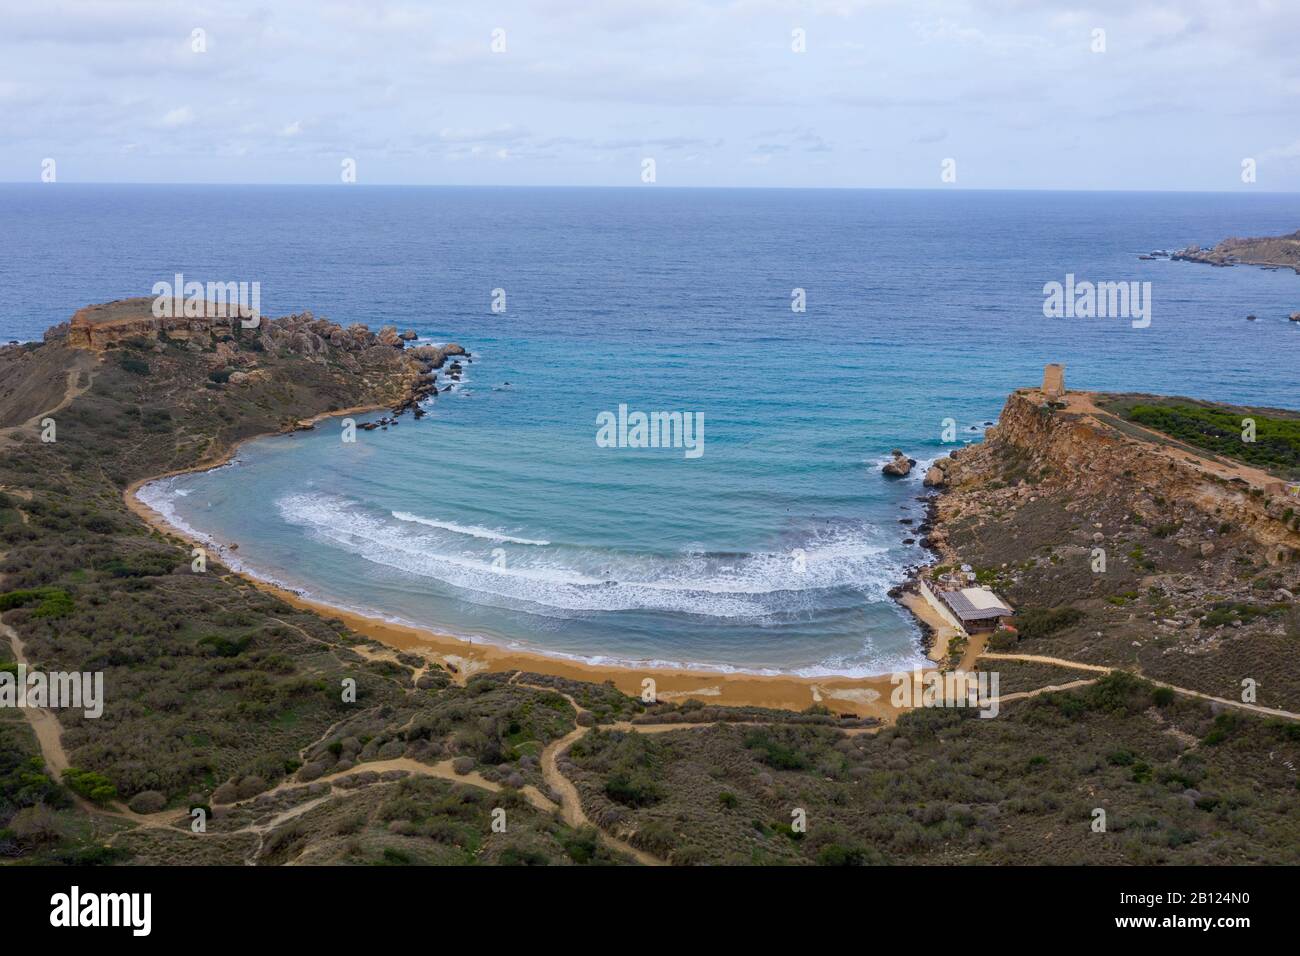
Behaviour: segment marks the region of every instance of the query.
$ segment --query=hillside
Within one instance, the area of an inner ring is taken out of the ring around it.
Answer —
[[[944,468],[949,493],[940,498],[935,542],[949,563],[968,562],[1021,608],[1074,609],[1083,613],[1078,621],[1046,637],[1021,637],[1015,651],[1130,668],[1146,676],[1237,700],[1245,677],[1262,683],[1261,703],[1300,710],[1300,679],[1293,663],[1300,622],[1294,595],[1300,582],[1300,499],[1272,474],[1199,449],[1133,423],[1109,411],[1138,405],[1136,397],[1070,393],[1064,408],[1051,408],[1038,391],[1020,390],[1009,398],[999,423],[982,444],[958,451]],[[1092,571],[1096,548],[1105,550],[1105,572]]]
[[[1066,663],[982,658],[1001,673],[1006,704],[997,720],[979,720],[970,709],[913,710],[889,725],[841,718],[822,705],[801,713],[715,706],[708,699],[648,705],[609,686],[515,671],[466,675],[423,653],[399,652],[263,591],[213,561],[199,573],[183,540],[153,531],[125,506],[122,490],[138,479],[223,458],[236,441],[346,407],[407,408],[418,393],[433,395],[439,363],[463,350],[406,349],[396,331],[345,327],[303,313],[247,330],[157,326],[136,304],[115,307],[111,336],[74,338],[59,328],[42,344],[0,349],[0,667],[103,671],[108,702],[102,718],[0,708],[0,856],[19,862],[460,864],[751,863],[1008,863],[1067,862],[1300,863],[1300,813],[1295,798],[1298,726],[1154,686],[1136,674],[1233,700],[1243,673],[1261,681],[1261,703],[1300,710],[1294,664],[1297,533],[1283,522],[1287,501],[1253,490],[1250,468],[1205,459],[1121,429],[1086,395],[1050,411],[1026,391],[1014,394],[990,440],[953,456],[933,538],[949,559],[975,564],[1025,608],[1079,608],[1082,621],[1043,636],[1027,635],[1011,650]],[[1106,575],[1092,575],[1086,561],[1098,535],[1113,557]],[[1110,812],[1109,833],[1090,830],[1094,807]],[[206,833],[190,831],[192,807],[210,813]],[[57,441],[39,440],[43,417],[56,420]],[[793,808],[807,813],[807,833],[791,829]],[[357,682],[355,704],[339,693],[347,679]],[[509,815],[505,833],[491,827],[497,809]]]

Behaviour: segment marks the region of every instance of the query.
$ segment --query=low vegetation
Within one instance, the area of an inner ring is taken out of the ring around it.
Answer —
[[[1139,403],[1126,407],[1126,418],[1218,455],[1238,460],[1289,477],[1300,478],[1300,418],[1271,416],[1253,411],[1245,413],[1176,402],[1160,403]],[[1254,441],[1245,441],[1243,435],[1245,417],[1254,421]]]
[[[59,712],[69,770],[52,774],[22,713],[0,710],[0,860],[44,863],[259,863],[599,865],[630,862],[599,831],[672,863],[885,864],[1021,863],[1042,861],[1142,863],[1297,863],[1300,829],[1296,792],[1297,728],[1182,698],[1123,673],[1009,705],[996,720],[977,720],[966,710],[917,710],[890,727],[840,718],[823,706],[800,713],[687,702],[646,704],[609,686],[529,674],[454,675],[419,655],[396,652],[254,588],[215,562],[196,574],[184,543],[149,530],[123,503],[122,491],[133,480],[194,464],[235,441],[305,416],[378,399],[332,350],[316,361],[251,341],[141,341],[112,350],[80,380],[87,390],[58,414],[59,441],[48,444],[23,431],[0,435],[0,615],[21,637],[28,659],[50,669],[104,671],[108,705],[99,719]],[[1238,694],[1242,667],[1259,676],[1266,694],[1300,702],[1294,659],[1300,616],[1274,592],[1297,585],[1294,567],[1271,568],[1229,523],[1190,516],[1179,502],[1154,503],[1138,522],[1129,488],[1065,505],[1044,490],[1056,477],[1024,456],[1006,456],[997,483],[1007,493],[1029,486],[1033,501],[946,529],[961,552],[1021,608],[1018,650],[1122,666],[1221,695]],[[0,428],[9,428],[58,403],[74,357],[58,342],[0,353],[0,375],[17,386],[0,399]],[[564,825],[542,768],[542,752],[580,726],[586,730],[559,761],[596,829]],[[1069,682],[1077,673],[1026,663],[1002,691]],[[1179,542],[1214,541],[1215,593],[1185,584],[1208,559]],[[223,369],[252,354],[262,374],[237,385],[211,365],[221,344]],[[1104,526],[1112,559],[1106,575],[1092,574],[1086,561],[1096,528]],[[190,808],[204,808],[209,837],[193,835],[184,821]],[[140,826],[130,813],[175,814],[174,826]],[[14,670],[12,649],[0,639],[0,668]],[[1106,834],[1090,827],[1098,806],[1109,814]],[[356,704],[342,698],[344,681],[356,681]]]

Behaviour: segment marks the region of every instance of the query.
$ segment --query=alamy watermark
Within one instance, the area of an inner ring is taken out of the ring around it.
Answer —
[[[151,290],[155,298],[151,309],[155,318],[185,317],[194,318],[240,318],[242,328],[257,328],[260,323],[260,282],[210,282],[186,281],[183,274],[177,273],[171,282],[164,280],[155,283]]]
[[[136,937],[148,936],[151,931],[152,894],[147,892],[112,893],[108,892],[83,892],[74,884],[67,893],[56,893],[50,897],[51,910],[49,919],[51,927],[62,928],[95,927],[112,927],[129,928]]]
[[[1050,281],[1043,286],[1044,301],[1043,316],[1050,318],[1129,318],[1133,328],[1145,328],[1150,325],[1152,300],[1150,281],[1093,282],[1089,281],[1076,282],[1075,274],[1068,273],[1064,282]]]
[[[95,719],[102,716],[104,699],[103,687],[104,677],[103,672],[30,671],[25,664],[18,663],[13,670],[0,670],[0,708],[37,708],[82,709],[84,718]]]
[[[898,709],[933,707],[955,708],[970,707],[979,709],[981,718],[995,718],[999,711],[999,673],[983,671],[976,672],[954,671],[943,673],[936,670],[924,671],[918,669],[908,672],[897,672],[891,675],[890,681],[894,688],[891,694],[891,705]]]
[[[595,441],[599,448],[684,448],[684,459],[700,458],[704,452],[704,412],[653,411],[649,413],[638,411],[629,412],[627,404],[619,404],[617,413],[602,410],[596,417],[597,432]]]

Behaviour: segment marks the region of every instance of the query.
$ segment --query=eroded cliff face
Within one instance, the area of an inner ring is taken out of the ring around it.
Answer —
[[[1021,390],[1008,397],[997,426],[988,430],[984,443],[964,448],[937,464],[936,482],[953,491],[939,502],[940,527],[936,545],[945,544],[942,521],[986,507],[995,513],[1047,495],[1068,502],[1119,496],[1128,499],[1133,514],[1148,522],[1168,521],[1170,503],[1195,510],[1247,534],[1265,549],[1269,564],[1283,564],[1300,558],[1300,534],[1283,519],[1300,512],[1300,498],[1275,489],[1251,470],[1215,461],[1101,412],[1087,393],[1072,396],[1067,408],[1049,408],[1037,391]]]
[[[151,312],[153,299],[133,299],[89,306],[78,310],[66,326],[57,326],[45,335],[48,340],[62,332],[69,347],[101,351],[137,338],[157,339],[160,334],[166,334],[169,338],[186,341],[193,339],[209,341],[215,336],[232,333],[239,319],[224,316],[200,317],[154,317]]]
[[[68,322],[46,332],[46,341],[99,354],[124,348],[161,354],[168,346],[199,355],[212,373],[225,373],[212,379],[240,387],[291,379],[302,373],[280,368],[283,360],[307,360],[371,397],[405,408],[438,391],[436,372],[452,357],[467,355],[459,345],[405,347],[417,334],[387,325],[375,333],[362,323],[343,325],[305,312],[279,318],[221,315],[215,306],[206,309],[210,316],[154,316],[152,298],[141,297],[85,307]],[[449,375],[454,381],[460,374],[454,363]]]

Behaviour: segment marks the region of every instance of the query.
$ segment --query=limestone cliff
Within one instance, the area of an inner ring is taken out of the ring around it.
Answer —
[[[942,520],[979,506],[975,491],[991,507],[1014,507],[1017,503],[1048,496],[1066,501],[1119,493],[1130,500],[1133,514],[1148,521],[1160,521],[1166,510],[1155,502],[1177,502],[1247,534],[1265,549],[1270,564],[1281,564],[1300,558],[1300,532],[1283,520],[1300,511],[1300,499],[1282,482],[1256,469],[1212,456],[1106,412],[1098,403],[1105,397],[1089,393],[1071,393],[1062,407],[1051,407],[1037,390],[1018,390],[1008,398],[997,426],[988,431],[983,444],[963,448],[937,464],[939,483],[955,492],[939,502],[937,544],[943,544]]]

